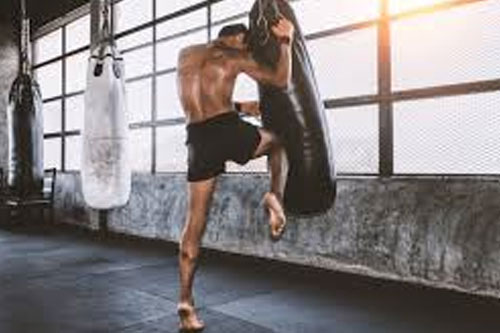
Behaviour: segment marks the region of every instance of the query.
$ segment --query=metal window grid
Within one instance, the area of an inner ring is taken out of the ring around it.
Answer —
[[[500,78],[491,80],[445,85],[434,87],[394,91],[391,87],[391,24],[395,21],[410,17],[448,10],[456,7],[488,0],[452,0],[391,15],[388,9],[390,0],[379,0],[379,16],[375,19],[325,30],[306,35],[306,40],[314,40],[376,26],[378,33],[377,49],[378,57],[378,90],[376,95],[363,95],[351,97],[326,99],[324,103],[327,110],[331,110],[353,106],[370,105],[379,105],[379,172],[374,174],[344,173],[339,175],[346,177],[359,176],[402,177],[413,176],[420,177],[422,174],[394,174],[393,109],[393,103],[399,101],[470,94],[500,90]],[[123,54],[151,46],[153,47],[153,69],[152,73],[128,79],[128,83],[148,78],[152,78],[152,110],[151,121],[134,123],[130,125],[131,129],[152,128],[152,145],[151,172],[156,173],[156,132],[158,127],[179,125],[185,122],[184,118],[167,119],[157,120],[156,84],[156,78],[161,75],[176,72],[176,67],[158,71],[156,63],[157,44],[172,39],[178,38],[200,30],[207,29],[207,40],[211,39],[213,26],[248,15],[248,11],[218,21],[212,22],[211,5],[225,0],[206,0],[161,17],[157,17],[156,0],[149,0],[153,2],[153,20],[116,34],[116,40],[148,28],[153,28],[153,40],[121,51]],[[89,49],[89,45],[74,50],[70,52],[66,52],[65,38],[67,25],[76,19],[91,11],[87,4],[83,10],[78,10],[55,22],[50,23],[40,29],[34,34],[34,38],[39,38],[58,28],[62,28],[63,36],[63,54],[35,65],[36,69],[53,63],[62,60],[62,95],[43,100],[47,102],[62,99],[62,132],[45,134],[44,138],[62,137],[61,166],[65,172],[65,138],[69,136],[80,135],[81,131],[65,131],[66,108],[64,99],[82,94],[83,91],[73,92],[67,95],[65,87],[66,58]],[[207,24],[156,40],[157,35],[156,28],[158,24],[186,15],[202,8],[207,8]],[[424,177],[435,176],[443,177],[464,175],[443,174],[435,175],[425,174]],[[491,177],[493,175],[489,174],[484,176]],[[116,0],[117,3],[124,0]]]

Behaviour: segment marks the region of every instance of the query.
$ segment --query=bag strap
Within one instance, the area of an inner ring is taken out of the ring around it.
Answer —
[[[102,30],[101,28],[102,34],[102,38],[100,42],[99,49],[99,58],[104,58],[105,52],[107,46],[111,46],[111,50],[113,50],[113,46],[115,45],[113,28],[109,18],[111,13],[112,16],[114,10],[113,6],[113,2],[109,0],[104,0],[104,4],[102,12],[103,21]]]

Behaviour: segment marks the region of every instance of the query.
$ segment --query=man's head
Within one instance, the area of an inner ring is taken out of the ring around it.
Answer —
[[[243,24],[234,24],[232,25],[228,25],[223,27],[220,31],[218,35],[218,39],[224,39],[225,43],[232,47],[240,49],[246,49],[247,47],[249,32],[248,28]]]

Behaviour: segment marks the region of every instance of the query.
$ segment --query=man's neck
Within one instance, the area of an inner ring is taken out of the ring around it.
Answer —
[[[217,38],[219,39],[215,39],[212,43],[215,47],[226,50],[237,51],[241,51],[240,49],[233,46],[225,39],[223,38]]]

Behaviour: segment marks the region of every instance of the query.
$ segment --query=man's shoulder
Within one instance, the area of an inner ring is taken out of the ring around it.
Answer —
[[[191,54],[201,53],[202,52],[206,52],[207,48],[207,44],[197,44],[193,45],[187,46],[181,49],[179,53],[179,56],[187,56]]]

